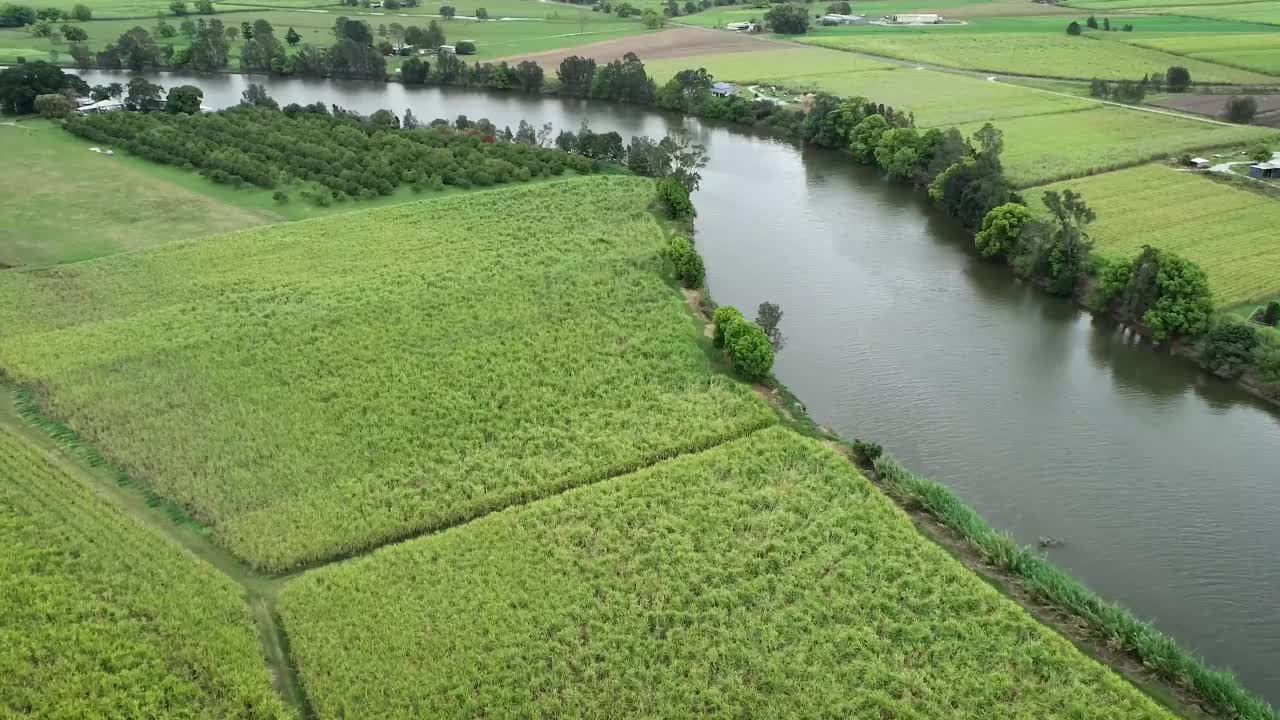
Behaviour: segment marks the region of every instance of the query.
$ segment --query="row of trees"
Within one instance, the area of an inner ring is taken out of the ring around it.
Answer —
[[[40,22],[53,23],[61,22],[78,21],[82,22],[91,20],[93,16],[91,8],[84,4],[75,4],[69,12],[55,7],[49,7],[38,9],[31,6],[10,3],[0,4],[0,27],[22,27],[34,25]]]
[[[1166,70],[1149,73],[1135,81],[1123,80],[1114,83],[1096,78],[1091,79],[1090,92],[1092,96],[1134,103],[1141,102],[1148,92],[1185,92],[1191,85],[1191,74],[1184,66],[1172,66]]]
[[[1104,17],[1100,27],[1099,22],[1095,16],[1091,15],[1086,19],[1086,26],[1090,29],[1107,31],[1120,30],[1126,32],[1133,32],[1135,28],[1132,24],[1126,23],[1121,26],[1113,27],[1109,19]],[[1080,25],[1077,21],[1072,21],[1067,27],[1067,34],[1077,36],[1082,34],[1082,29]]]

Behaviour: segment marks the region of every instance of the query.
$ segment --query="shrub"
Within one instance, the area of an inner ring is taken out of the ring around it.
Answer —
[[[674,219],[684,219],[694,216],[694,209],[690,200],[688,189],[674,177],[667,177],[658,181],[656,189],[657,198],[667,210],[669,216]]]
[[[456,44],[455,51],[457,55],[468,55],[475,54],[477,50],[476,46],[473,42],[467,41],[461,41]]]
[[[1257,112],[1257,104],[1255,99],[1251,96],[1232,97],[1226,102],[1225,109],[1225,116],[1230,122],[1238,124],[1249,124],[1253,119]]]
[[[713,325],[714,329],[713,338],[714,347],[721,348],[725,346],[725,338],[726,332],[729,326],[738,321],[745,319],[742,314],[736,307],[728,305],[717,307],[713,314]]]
[[[1249,324],[1227,318],[1216,324],[1206,335],[1200,349],[1200,359],[1204,367],[1223,377],[1237,377],[1249,364],[1253,354],[1260,341],[1256,330]]]
[[[272,196],[274,201],[280,204],[286,204],[289,199],[288,195],[284,191],[276,190]]]
[[[1190,72],[1187,68],[1180,66],[1171,66],[1166,73],[1166,87],[1169,92],[1184,92],[1190,86],[1191,80]]]
[[[1024,227],[1033,219],[1031,211],[1023,205],[1016,203],[1006,203],[991,209],[983,219],[981,228],[975,236],[975,245],[983,257],[992,257],[1015,254],[1018,249]]]
[[[663,256],[673,264],[676,276],[686,288],[698,288],[702,286],[705,275],[704,262],[688,238],[681,236],[675,236],[668,241],[662,252]]]
[[[1280,324],[1280,301],[1273,300],[1268,303],[1262,315],[1262,323],[1266,325],[1274,327]]]
[[[758,380],[767,376],[773,364],[774,352],[771,342],[765,332],[755,324],[742,319],[731,324],[725,333],[725,342],[735,370],[741,378],[748,380]]]

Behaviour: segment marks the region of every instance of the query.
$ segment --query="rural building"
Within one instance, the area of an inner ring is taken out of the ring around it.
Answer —
[[[1199,157],[1195,157],[1190,160],[1191,164],[1198,169],[1208,169],[1211,165],[1211,161],[1207,159]]]
[[[942,22],[942,16],[937,14],[899,14],[886,16],[886,20],[893,23],[902,24],[936,24]]]
[[[77,108],[78,111],[84,113],[100,113],[118,111],[124,109],[124,103],[120,100],[106,99],[101,101],[91,103]]]
[[[451,55],[456,54],[456,49],[454,45],[440,45],[437,51],[439,55]]]
[[[735,22],[726,24],[725,28],[729,30],[751,32],[759,32],[759,27],[757,23],[743,21],[745,22]]]
[[[717,81],[712,84],[711,89],[711,94],[723,97],[727,97],[736,94],[737,88],[735,84],[727,82],[723,82]]]
[[[866,17],[858,15],[848,15],[831,13],[820,17],[820,24],[827,26],[842,25],[862,25],[867,23]]]
[[[1249,173],[1250,177],[1258,179],[1269,179],[1280,178],[1280,161],[1271,161],[1259,163],[1250,166]]]

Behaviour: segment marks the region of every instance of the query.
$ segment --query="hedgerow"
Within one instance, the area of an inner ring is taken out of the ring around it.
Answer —
[[[910,520],[835,452],[783,428],[771,428],[719,447],[473,522],[449,532],[397,545],[360,559],[307,574],[284,588],[279,605],[307,692],[320,717],[342,717],[357,707],[362,716],[385,718],[469,718],[484,715],[569,718],[610,717],[777,717],[906,718],[1078,720],[1173,720],[1165,709],[1033,618],[915,530]],[[376,623],[352,623],[353,616],[378,618]]]
[[[286,113],[267,107],[240,107],[219,112],[190,115],[158,113],[114,113],[79,115],[66,121],[67,130],[95,142],[121,144],[130,152],[153,161],[194,169],[218,183],[252,185],[270,189],[282,185],[306,185],[308,193],[323,192],[335,200],[388,196],[403,185],[431,188],[485,186],[560,175],[567,170],[585,174],[600,168],[598,163],[582,156],[519,142],[499,141],[491,126],[457,129],[439,125],[402,130],[369,122],[358,116],[311,111]]]

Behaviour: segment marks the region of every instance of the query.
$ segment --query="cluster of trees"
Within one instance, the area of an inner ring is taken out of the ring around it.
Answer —
[[[1239,124],[1249,124],[1256,116],[1258,108],[1256,100],[1251,96],[1237,96],[1228,99],[1225,104],[1223,115],[1228,121]],[[1267,157],[1261,159],[1265,160],[1270,158],[1269,151]]]
[[[759,380],[765,378],[771,370],[775,354],[775,348],[768,333],[758,324],[748,321],[736,307],[725,305],[717,308],[713,314],[713,343],[715,347],[723,349],[738,374],[746,380]],[[782,312],[778,312],[768,319],[780,320]],[[765,313],[765,305],[761,305],[762,317]]]
[[[773,4],[764,15],[766,25],[775,33],[784,34],[803,34],[807,32],[809,27],[809,12],[804,6],[789,3]]]
[[[636,104],[652,104],[656,96],[656,85],[648,75],[643,64],[635,54],[629,52],[620,60],[616,60],[599,67],[594,59],[571,56],[562,61],[557,71],[560,84],[560,94],[567,97],[596,98]]]
[[[1124,80],[1114,83],[1096,78],[1091,80],[1090,91],[1092,96],[1134,103],[1141,102],[1148,92],[1185,92],[1191,84],[1190,72],[1183,66],[1173,66],[1165,70],[1158,70],[1147,74],[1135,81]]]
[[[544,85],[544,73],[540,65],[532,61],[522,61],[513,67],[502,61],[497,64],[483,63],[469,64],[453,55],[443,54],[436,57],[434,64],[423,58],[410,58],[403,63],[400,70],[402,80],[407,84],[448,85],[484,88],[498,90],[511,90],[528,93],[539,93]]]
[[[0,4],[0,27],[19,27],[34,26],[40,23],[53,24],[53,23],[77,21],[82,22],[91,20],[93,16],[91,8],[84,4],[76,4],[69,12],[55,7],[49,7],[38,9],[31,6],[10,3]]]
[[[69,105],[72,99],[88,95],[91,89],[79,76],[63,72],[59,67],[41,61],[19,63],[0,71],[0,111],[13,115],[24,115],[36,112],[36,99],[41,96],[56,95],[63,97]]]
[[[472,122],[462,115],[452,124],[439,119],[424,127],[408,112],[402,119],[385,109],[367,117],[336,107],[290,105],[281,111],[259,86],[250,86],[241,106],[216,113],[185,115],[186,108],[199,108],[199,96],[182,87],[169,91],[168,113],[111,113],[69,118],[67,130],[96,142],[122,145],[131,152],[157,162],[195,169],[217,182],[264,187],[301,186],[304,197],[321,204],[353,198],[366,198],[391,194],[398,186],[409,185],[416,189],[482,186],[561,174],[567,169],[589,174],[602,166],[590,158],[538,145],[549,138],[549,126],[540,135],[524,122],[517,133],[499,130],[486,120]],[[159,86],[150,91],[151,97],[159,97]]]
[[[1098,20],[1095,16],[1091,15],[1086,19],[1086,27],[1095,30],[1109,31],[1120,30],[1124,32],[1133,32],[1135,28],[1132,24],[1127,23],[1117,26],[1113,26],[1108,18],[1104,17],[1100,25]],[[1066,29],[1067,34],[1077,36],[1082,35],[1083,29],[1077,20],[1069,23]]]

